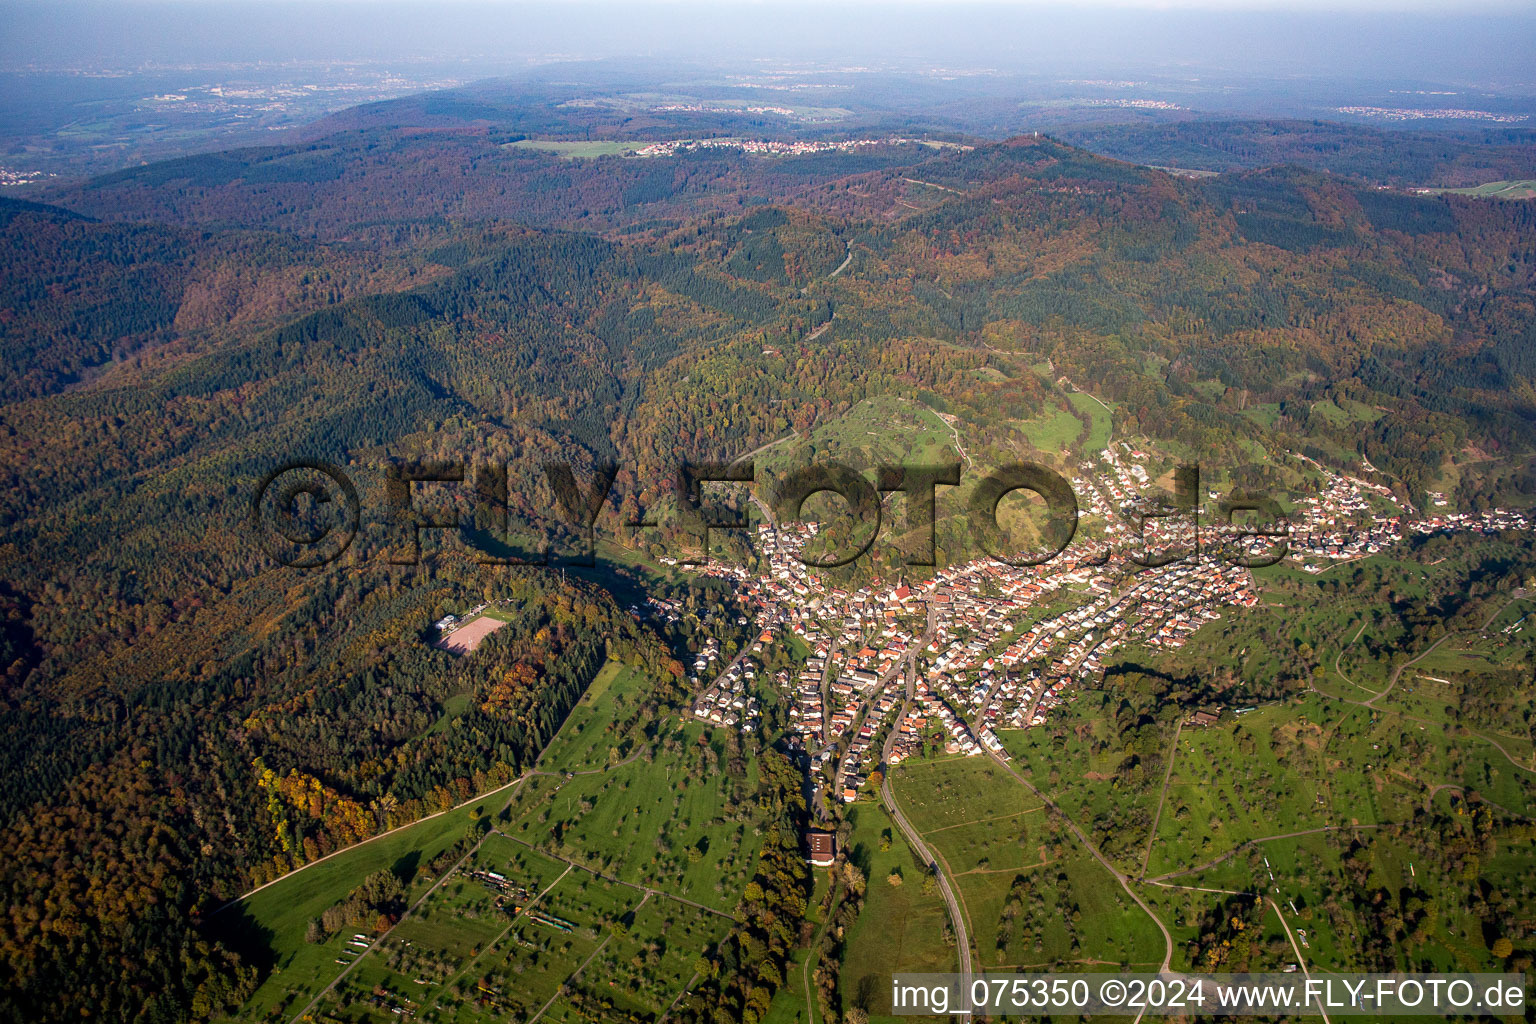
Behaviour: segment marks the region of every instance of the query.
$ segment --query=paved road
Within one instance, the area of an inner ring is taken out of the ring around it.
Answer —
[[[823,663],[821,680],[819,685],[822,711],[821,724],[821,747],[825,748],[831,745],[832,741],[830,726],[831,693],[830,688],[834,666],[833,656],[834,650],[830,645]]]
[[[1362,707],[1369,707],[1376,711],[1386,711],[1421,724],[1439,726],[1443,725],[1394,708],[1379,708],[1375,703],[1389,694],[1396,686],[1403,672],[1426,658],[1446,641],[1456,636],[1457,632],[1448,632],[1415,657],[1398,665],[1389,678],[1387,685],[1373,697],[1362,701],[1331,694],[1319,689],[1308,680],[1309,689],[1325,698]],[[1512,605],[1529,597],[1524,590],[1511,591],[1511,597],[1490,614],[1476,630],[1463,630],[1458,632],[1484,632],[1496,618]],[[1512,766],[1529,774],[1536,774],[1536,770],[1518,761],[1495,739],[1475,730],[1471,730],[1473,736],[1488,743],[1507,759]]]
[[[1279,905],[1273,899],[1265,898],[1272,906],[1280,920],[1295,953],[1299,967],[1305,978],[1310,982],[1311,976],[1306,960],[1298,943],[1289,926]],[[1325,1009],[1319,1006],[1318,1011],[1321,1015],[1325,1024],[1331,1024]]]
[[[882,752],[882,761],[887,767],[881,786],[881,796],[889,813],[922,861],[934,872],[940,892],[946,903],[957,943],[962,989],[968,1000],[973,972],[968,931],[958,897],[935,856],[928,848],[915,828],[905,816],[896,800],[890,783],[889,754],[899,732],[893,727]],[[921,638],[913,642],[901,664],[906,672],[906,697],[898,713],[897,722],[905,715],[915,693],[915,654],[930,642],[936,630],[936,608],[930,600],[927,611],[927,631]]]
[[[949,881],[917,831],[908,820],[896,802],[888,777],[882,781],[881,793],[888,811],[915,851],[934,872],[940,891],[947,905],[954,931],[959,955],[961,981],[963,990],[969,996],[973,971],[969,939],[959,902]]]
[[[933,188],[942,191],[962,196],[967,194],[963,191],[955,188],[924,180],[907,177],[901,179],[908,183],[921,185]]]
[[[829,913],[827,920],[823,920],[817,929],[809,947],[806,958],[802,966],[802,982],[809,1024],[816,1024],[816,1009],[817,1003],[812,987],[811,979],[819,960],[819,952],[821,941],[832,915]]]
[[[845,243],[846,256],[843,262],[827,276],[829,280],[838,276],[851,264],[854,255],[852,251],[851,244]]]
[[[805,336],[802,340],[804,342],[814,341],[827,331],[832,325],[835,319],[835,313],[834,316],[810,333]]]
[[[1148,880],[1151,884],[1162,884],[1168,880],[1201,872],[1223,863],[1240,853],[1261,843],[1337,831],[1352,831],[1373,829],[1390,826],[1397,823],[1380,823],[1376,824],[1342,825],[1332,825],[1297,831],[1254,838],[1246,841],[1217,857],[1202,864],[1189,868],[1167,873]]]
[[[854,255],[851,243],[845,242],[845,258],[840,265],[825,276],[822,280],[830,280],[835,278],[847,269],[853,260]],[[814,281],[800,288],[798,294],[805,295],[816,282]]]
[[[772,525],[775,521],[772,511],[768,504],[761,499],[754,491],[749,494],[750,501],[756,506],[766,522]]]

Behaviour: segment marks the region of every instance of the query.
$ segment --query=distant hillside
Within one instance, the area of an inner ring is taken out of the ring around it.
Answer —
[[[1156,124],[1075,126],[1054,129],[1056,136],[1097,153],[1140,164],[1226,172],[1292,164],[1372,183],[1464,187],[1495,180],[1536,177],[1536,129],[1516,128],[1433,131],[1391,131],[1319,121],[1276,120],[1196,121]]]
[[[447,221],[502,219],[524,224],[602,231],[709,209],[732,211],[875,169],[920,163],[932,159],[934,150],[914,144],[792,158],[746,157],[733,150],[702,150],[662,159],[611,157],[570,161],[508,143],[523,137],[461,122],[441,130],[376,128],[339,133],[306,145],[238,150],[187,157],[127,170],[50,191],[49,200],[79,212],[120,220],[280,230],[332,240],[383,239],[405,224],[442,226]]]

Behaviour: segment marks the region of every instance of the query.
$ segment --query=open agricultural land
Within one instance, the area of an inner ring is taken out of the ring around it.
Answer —
[[[612,661],[600,671],[534,769],[509,786],[469,805],[349,850],[281,879],[229,909],[242,926],[269,936],[281,959],[272,976],[234,1020],[397,1020],[400,1012],[429,1021],[503,1020],[509,1012],[531,1019],[541,1009],[558,1019],[580,1012],[659,1016],[697,980],[700,958],[714,949],[728,929],[757,851],[750,820],[732,808],[745,801],[735,789],[750,782],[716,771],[718,753],[698,726],[683,728],[674,716],[655,721],[644,706],[656,696],[644,673]],[[396,897],[384,910],[347,918],[331,935],[313,928],[332,908],[351,905],[359,881],[381,874],[398,882]],[[643,743],[663,730],[675,730],[660,757]],[[674,835],[687,841],[662,855],[658,841]],[[687,801],[675,795],[690,778],[709,787],[690,786]],[[650,836],[658,845],[635,843],[636,835]]]
[[[630,155],[643,148],[647,144],[638,142],[612,141],[566,141],[525,139],[507,145],[514,147],[553,154],[563,159],[597,158],[603,156],[625,156]]]
[[[353,932],[344,929],[318,942],[306,940],[309,923],[346,899],[362,879],[386,871],[402,881],[407,896],[421,897],[436,881],[434,867],[439,873],[462,854],[466,834],[502,794],[490,794],[470,805],[420,822],[339,853],[252,893],[238,904],[221,912],[215,923],[266,939],[275,962],[270,976],[231,1020],[284,1020],[335,979],[343,968],[336,961],[356,957],[358,949]],[[365,935],[373,932],[376,922],[363,924]]]
[[[295,873],[246,899],[239,912],[274,934],[285,959],[244,1010],[271,1021],[309,1013],[319,1020],[660,1019],[721,970],[717,951],[740,924],[743,893],[760,884],[761,827],[751,808],[763,743],[791,751],[813,799],[799,827],[834,836],[833,864],[812,867],[800,923],[763,1020],[806,1022],[851,1011],[889,1020],[889,971],[954,969],[962,941],[973,970],[1237,969],[1343,971],[1431,964],[1442,970],[1495,968],[1497,940],[1523,934],[1521,871],[1532,855],[1532,652],[1522,539],[1506,531],[1481,541],[1438,530],[1365,557],[1301,557],[1253,573],[1253,598],[1227,606],[1172,644],[1052,645],[1074,635],[1073,609],[1108,609],[1081,623],[1114,637],[1104,618],[1118,609],[1132,629],[1149,605],[1115,602],[1129,581],[1072,579],[1037,598],[1003,606],[1006,629],[984,610],[1010,597],[1007,576],[963,592],[939,574],[918,604],[884,584],[835,632],[831,601],[791,618],[764,602],[745,637],[706,643],[693,668],[715,712],[660,699],[654,675],[614,660],[596,672],[532,768],[489,799]],[[943,450],[951,425],[931,410],[855,408],[810,443],[872,460]],[[1103,463],[1109,483],[1079,478],[1087,496],[1168,479],[1153,444],[1143,439]],[[358,882],[382,871],[399,880],[392,911],[314,937],[310,923],[358,899]],[[861,409],[931,430],[886,451]],[[1478,900],[1447,896],[1470,857],[1483,882]],[[664,625],[684,606],[655,598],[636,615]],[[1491,553],[1513,568],[1499,587],[1483,576]],[[812,690],[791,677],[829,662]],[[1092,416],[1075,424],[1069,448],[1094,431]],[[467,712],[461,699],[434,728]],[[888,775],[889,799],[870,776]]]
[[[1515,181],[1496,181],[1477,186],[1453,189],[1429,189],[1417,190],[1426,194],[1447,193],[1484,198],[1494,198],[1518,200],[1536,198],[1536,180],[1517,180]]]

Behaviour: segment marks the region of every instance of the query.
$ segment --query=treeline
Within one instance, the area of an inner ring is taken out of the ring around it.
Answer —
[[[819,910],[825,923],[820,930],[820,938],[811,954],[816,960],[815,981],[817,1002],[823,1018],[831,1022],[854,1019],[864,1010],[858,1007],[845,1008],[840,989],[841,966],[847,940],[864,904],[867,880],[859,867],[844,857],[840,857],[833,869],[833,880]],[[841,848],[846,852],[843,836],[848,830],[842,827],[839,831]]]
[[[386,869],[370,875],[343,900],[323,911],[321,917],[310,920],[306,928],[305,941],[320,944],[346,927],[363,927],[370,933],[386,931],[399,917],[406,907],[404,886],[400,878],[391,870]]]
[[[0,208],[7,371],[0,371],[0,565],[4,578],[1,837],[15,853],[0,869],[9,918],[0,950],[0,1012],[25,1020],[202,1018],[237,997],[251,975],[194,927],[194,914],[315,856],[507,781],[529,764],[606,657],[631,659],[673,686],[684,674],[672,651],[598,586],[471,563],[458,538],[432,536],[422,567],[391,567],[380,555],[401,539],[383,499],[383,467],[402,457],[511,464],[506,505],[534,525],[504,544],[570,540],[552,518],[541,463],[568,460],[584,482],[604,460],[620,463],[613,504],[622,523],[665,509],[679,458],[725,459],[844,414],[866,398],[898,396],[959,417],[963,433],[996,454],[1025,452],[1017,427],[1059,397],[1061,376],[1112,404],[1115,438],[1158,437],[1233,467],[1289,447],[1337,465],[1362,455],[1418,492],[1450,456],[1519,451],[1533,407],[1526,355],[1534,252],[1530,205],[1372,196],[1325,177],[1287,171],[1198,187],[1036,138],[941,155],[901,146],[901,164],[829,158],[809,165],[709,152],[668,161],[561,161],[480,137],[367,130],[312,146],[211,157],[124,174],[66,194],[80,211],[173,227],[107,225],[29,207]],[[687,1016],[759,1018],[780,983],[806,895],[798,772],[768,753],[757,807],[767,841],[741,916]],[[360,537],[338,565],[311,575],[275,568],[248,530],[247,503],[261,474],[298,456],[335,462],[357,477],[364,511]],[[1163,676],[1130,664],[1110,674],[1123,786],[1155,776],[1161,707],[1295,693],[1316,667],[1316,653],[1292,643],[1263,680],[1189,653],[1188,673]],[[488,600],[512,620],[470,658],[431,649],[431,622]],[[728,605],[694,606],[668,639],[733,638]],[[1494,503],[1529,477],[1468,465],[1466,495]],[[491,222],[501,216],[539,225],[642,226],[629,241]],[[1400,617],[1401,628],[1419,637],[1465,602],[1447,600]],[[357,239],[355,250],[263,234],[200,230],[209,224]],[[847,272],[828,280],[847,243],[856,255]]]
[[[322,246],[275,234],[242,231],[207,233],[154,224],[131,225],[97,222],[59,207],[0,198],[0,304],[4,326],[0,337],[0,400],[14,400],[54,394],[110,365],[179,340],[217,338],[237,327],[265,324],[364,292],[408,286],[424,264],[420,259]]]
[[[999,963],[1039,963],[1045,960],[1059,963],[1078,959],[1081,953],[1081,942],[1076,928],[1083,915],[1069,877],[1064,871],[1050,872],[1041,870],[1029,875],[1016,875],[1000,910],[995,940],[996,955]]]
[[[61,720],[58,769],[37,771],[48,752],[27,745],[25,761],[5,768],[21,784],[10,796],[5,839],[17,851],[0,870],[9,923],[0,956],[7,982],[0,1006],[13,1019],[176,1020],[204,1018],[238,1004],[256,980],[231,951],[200,931],[196,917],[248,888],[339,847],[454,804],[511,779],[534,756],[608,656],[682,675],[666,648],[596,586],[523,571],[494,594],[514,619],[475,653],[462,658],[428,647],[433,619],[485,600],[483,579],[472,590],[445,568],[375,586],[348,572],[244,589],[111,660],[116,676],[90,702],[65,705],[13,693],[20,709],[39,721]],[[456,693],[470,698],[457,716],[447,706]],[[231,613],[244,600],[250,618],[240,627]],[[55,793],[33,791],[46,778],[60,783]],[[282,623],[282,643],[265,638],[273,623]]]
[[[712,955],[703,959],[704,977],[674,1013],[678,1019],[695,1024],[754,1024],[764,1018],[775,992],[783,986],[811,887],[810,874],[800,839],[806,816],[801,773],[785,755],[768,749],[758,758],[759,786],[755,799],[764,836],[755,877],[747,886],[735,913],[739,921]]]
[[[1198,971],[1206,973],[1243,973],[1260,970],[1274,962],[1264,936],[1263,916],[1267,911],[1264,898],[1251,894],[1234,894],[1218,900],[1203,910],[1197,923],[1195,937],[1187,944],[1185,952],[1189,963]]]

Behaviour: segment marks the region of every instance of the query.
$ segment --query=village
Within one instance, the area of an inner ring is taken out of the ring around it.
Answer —
[[[779,156],[798,156],[832,152],[851,152],[872,147],[928,144],[924,140],[894,136],[881,138],[859,138],[833,141],[807,140],[780,141],[763,139],[719,138],[670,140],[652,143],[634,151],[636,157],[651,157],[672,156],[682,152],[713,149],[735,150],[754,155]],[[973,147],[951,144],[955,149],[968,150]],[[765,112],[793,113],[763,108]]]
[[[1153,650],[1175,650],[1225,610],[1257,604],[1253,573],[1234,558],[1219,556],[1220,543],[1194,548],[1192,520],[1154,510],[1147,454],[1122,441],[1078,465],[1079,520],[1094,523],[1055,558],[1038,566],[1015,567],[987,556],[942,569],[920,582],[873,580],[856,590],[832,585],[797,557],[819,529],[815,523],[758,524],[753,539],[760,571],[714,561],[697,571],[730,579],[752,619],[753,639],[726,665],[712,640],[693,664],[695,718],[748,732],[760,726],[765,685],[787,703],[793,741],[805,754],[814,794],[852,802],[877,770],[923,752],[1007,757],[995,730],[1039,727],[1076,686],[1101,677],[1110,654],[1130,644]],[[1421,517],[1398,504],[1389,488],[1319,467],[1323,489],[1300,502],[1290,517],[1285,557],[1311,573],[1336,562],[1387,549],[1410,532],[1530,529],[1524,514],[1501,511],[1473,514],[1443,512]],[[791,637],[808,652],[795,672],[781,670],[764,680],[764,650]],[[1272,549],[1275,537],[1239,536],[1250,554]],[[1233,531],[1203,525],[1208,537],[1231,538]],[[1139,537],[1133,526],[1136,511],[1146,514]]]
[[[1107,655],[1128,642],[1175,649],[1224,606],[1251,605],[1256,600],[1249,571],[1205,555],[1145,569],[1103,548],[1129,530],[1110,510],[1138,502],[1150,479],[1141,454],[1126,446],[1082,465],[1095,476],[1074,482],[1085,514],[1104,518],[1099,536],[1074,542],[1047,564],[1017,568],[988,557],[940,570],[924,582],[874,580],[857,590],[830,585],[797,557],[817,531],[816,523],[760,524],[753,539],[763,570],[755,575],[741,566],[712,563],[700,571],[732,578],[757,630],[752,643],[704,684],[707,672],[721,655],[713,646],[701,651],[694,667],[698,693],[691,712],[704,721],[745,730],[756,728],[762,716],[758,689],[765,647],[793,635],[808,651],[796,675],[780,670],[769,683],[788,701],[792,733],[807,756],[817,793],[852,802],[880,764],[896,765],[925,747],[973,757],[988,750],[1005,757],[995,729],[1036,726],[1068,695],[1072,682],[1100,674]],[[1173,520],[1155,520],[1173,527],[1157,534],[1155,548],[1172,551],[1189,538]]]
[[[1405,535],[1464,532],[1493,533],[1505,530],[1530,530],[1533,524],[1528,514],[1515,510],[1493,509],[1477,513],[1439,512],[1425,515],[1401,501],[1388,487],[1353,476],[1337,473],[1300,454],[1296,456],[1324,476],[1324,487],[1316,496],[1301,498],[1290,518],[1287,558],[1309,573],[1318,574],[1333,564],[1382,552],[1402,541]],[[1433,506],[1445,508],[1449,502],[1441,492],[1428,492]]]

